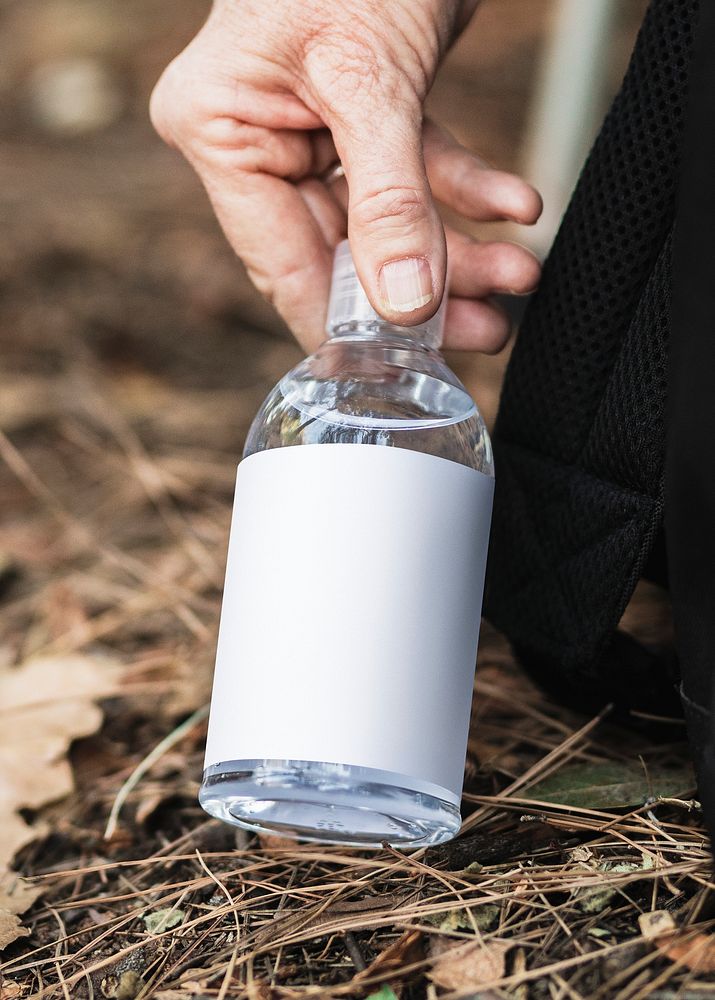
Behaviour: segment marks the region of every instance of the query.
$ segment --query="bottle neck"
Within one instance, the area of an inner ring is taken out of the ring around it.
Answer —
[[[359,341],[387,343],[405,348],[439,351],[440,345],[440,338],[437,330],[424,325],[411,327],[396,326],[384,320],[370,318],[346,321],[329,329],[328,336],[329,340]]]

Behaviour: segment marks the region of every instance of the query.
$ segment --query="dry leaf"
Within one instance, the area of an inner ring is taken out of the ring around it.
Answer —
[[[686,966],[696,973],[715,973],[715,936],[699,933],[694,935],[690,934],[665,937],[655,940],[655,944],[662,954],[670,960]]]
[[[29,825],[17,814],[20,808],[38,808],[69,793],[73,787],[72,773],[64,754],[74,739],[94,733],[101,725],[102,715],[94,700],[116,694],[120,687],[122,671],[115,661],[95,656],[72,655],[38,658],[0,672],[0,861],[0,872],[9,865],[20,848],[45,832],[42,824]]]
[[[430,951],[435,960],[429,977],[434,984],[449,990],[458,990],[481,986],[503,977],[505,972],[505,957],[510,945],[499,941],[482,942],[476,941],[464,944],[443,938],[436,938],[431,944]]]
[[[8,873],[0,876],[0,911],[5,911],[18,915],[27,911],[41,894],[42,890],[21,877]]]
[[[588,846],[582,845],[567,851],[567,855],[570,861],[576,863],[588,864],[590,862],[596,857]]]
[[[576,889],[571,895],[576,905],[583,913],[594,914],[599,913],[607,907],[618,892],[618,885],[608,881],[604,877],[604,884]],[[603,872],[606,877],[610,874],[626,874],[651,871],[654,866],[653,856],[644,854],[640,863],[633,862],[611,863],[607,861],[591,861],[586,865],[577,864],[577,869],[582,867],[587,871],[591,872],[598,871]]]
[[[144,989],[145,983],[141,976],[134,970],[127,970],[118,975],[110,975],[103,979],[100,986],[102,995],[110,1000],[134,1000]]]
[[[651,940],[661,953],[673,962],[684,965],[696,973],[715,973],[715,936],[701,933],[678,932],[674,919],[670,913],[661,910],[642,914],[638,918],[641,933],[646,940]]]
[[[676,929],[676,924],[671,914],[666,911],[659,910],[639,914],[638,921],[642,936],[647,940],[652,940],[663,935],[673,933]]]
[[[19,915],[25,912],[40,895],[40,890],[34,887],[24,880],[12,874],[0,875],[0,951],[19,938],[26,936],[30,933],[21,923]],[[4,987],[0,987],[0,995]]]
[[[18,984],[7,979],[2,979],[0,982],[0,1000],[15,1000],[22,995],[22,989]]]
[[[7,873],[0,876],[0,951],[19,938],[26,936],[30,933],[21,923],[19,916],[27,910],[41,894],[41,890],[19,877]],[[0,987],[0,999],[2,996],[2,987]]]
[[[442,931],[456,931],[460,930],[471,931],[475,929],[482,931],[489,930],[498,920],[500,913],[500,908],[496,904],[482,904],[469,908],[460,908],[428,915],[424,918],[426,922],[438,927]]]
[[[404,968],[418,961],[423,958],[422,937],[422,931],[408,931],[384,950],[363,970],[354,976],[353,982],[371,978],[376,975],[394,972],[398,973]]]
[[[301,846],[295,839],[279,834],[260,832],[258,838],[261,848],[265,850],[275,849],[296,850]]]
[[[29,935],[29,930],[23,926],[18,916],[7,912],[0,910],[0,951],[19,938]]]
[[[666,910],[640,914],[638,921],[641,932],[646,941],[651,939],[662,955],[671,961],[685,966],[695,973],[715,973],[715,936],[703,933],[678,932],[672,917]]]

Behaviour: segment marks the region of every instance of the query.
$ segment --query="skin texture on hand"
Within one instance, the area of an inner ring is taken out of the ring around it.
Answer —
[[[448,250],[450,287],[445,346],[494,352],[502,348],[510,333],[506,316],[489,298],[497,291],[524,293],[536,286],[540,267],[530,251],[513,243],[477,241],[442,225],[435,202],[440,201],[464,218],[483,222],[506,219],[529,225],[537,219],[542,205],[536,191],[515,175],[493,169],[458,144],[448,133],[423,117],[423,104],[444,53],[474,11],[476,0],[288,0],[217,0],[206,23],[186,49],[168,66],[153,92],[150,115],[160,136],[183,152],[202,179],[224,231],[258,289],[274,304],[306,350],[313,351],[322,340],[334,245],[348,234],[359,276],[375,309],[388,319],[404,326],[423,322],[435,312],[443,294]],[[325,174],[339,160],[346,177],[331,181]]]

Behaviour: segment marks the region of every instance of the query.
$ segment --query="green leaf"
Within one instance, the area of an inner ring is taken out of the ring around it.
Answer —
[[[399,1000],[392,988],[388,985],[382,985],[378,991],[369,995],[365,1000]]]
[[[159,934],[181,924],[184,919],[184,911],[172,908],[162,908],[147,914],[143,919],[147,929],[150,934]]]
[[[531,799],[566,806],[601,809],[606,808],[620,808],[641,805],[651,798],[680,796],[695,786],[695,779],[691,764],[685,763],[677,768],[645,767],[639,762],[610,762],[596,763],[587,761],[566,765],[554,774],[531,787],[528,794]]]

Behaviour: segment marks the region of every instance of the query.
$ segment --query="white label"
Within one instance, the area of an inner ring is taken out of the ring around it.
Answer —
[[[493,492],[493,478],[452,461],[396,447],[356,444],[320,444],[267,450],[248,457],[239,465],[230,541],[205,764],[251,759],[306,760],[370,767],[412,779],[407,787],[437,786],[436,794],[457,803],[462,787]]]

